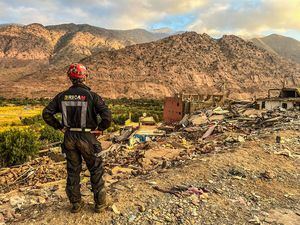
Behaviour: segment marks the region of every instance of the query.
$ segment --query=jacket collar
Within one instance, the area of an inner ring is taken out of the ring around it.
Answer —
[[[86,85],[82,83],[77,83],[79,84],[75,84],[70,87],[71,88],[79,88],[77,87],[83,88],[89,90],[91,90],[91,88]]]

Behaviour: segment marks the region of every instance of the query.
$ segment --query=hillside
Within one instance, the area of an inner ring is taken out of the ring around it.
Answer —
[[[119,49],[129,45],[153,41],[161,38],[167,36],[167,34],[157,33],[152,33],[142,29],[128,30],[110,30],[88,25],[65,24],[52,26],[44,26],[40,24],[32,24],[25,26],[13,24],[0,26],[0,81],[13,80],[25,75],[39,70],[49,65],[58,67],[62,67],[72,62],[81,60],[83,58],[104,50]]]
[[[292,38],[279,35],[275,34],[271,34],[271,35],[261,38],[255,38],[251,39],[252,42],[259,47],[263,48],[271,52],[279,55],[283,57],[294,61],[298,63],[300,63],[300,42]]]
[[[233,97],[241,98],[266,95],[267,89],[282,86],[284,80],[287,86],[296,86],[300,84],[300,71],[299,64],[293,63],[257,47],[252,43],[231,35],[226,35],[217,40],[205,34],[198,34],[194,32],[189,32],[176,35],[154,42],[129,46],[118,50],[100,52],[81,60],[90,70],[91,74],[89,85],[104,96],[112,98],[125,97],[140,98],[138,97],[158,98],[181,91],[209,93],[225,93]],[[8,97],[51,97],[56,93],[69,85],[66,81],[65,69],[45,69],[12,82],[2,84],[0,95]]]

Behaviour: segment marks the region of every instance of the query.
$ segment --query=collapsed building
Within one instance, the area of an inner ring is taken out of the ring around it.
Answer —
[[[189,114],[201,109],[205,106],[215,106],[224,102],[224,95],[218,94],[211,95],[207,94],[206,95],[202,94],[188,94],[180,93],[170,97],[166,97],[164,101],[164,105],[163,116],[164,122],[169,123],[177,122],[181,120],[185,114]]]
[[[291,109],[295,108],[300,110],[300,88],[284,88],[280,89],[269,89],[268,92],[268,96],[267,98],[263,98],[257,99],[258,108],[261,109],[271,110],[280,107],[286,109]],[[277,91],[277,95],[275,97],[271,94]]]

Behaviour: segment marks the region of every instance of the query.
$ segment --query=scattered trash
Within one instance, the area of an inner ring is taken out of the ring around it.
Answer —
[[[209,127],[207,131],[203,134],[202,139],[204,139],[210,136],[213,132],[216,127],[216,125],[212,125],[214,126]]]
[[[162,188],[158,186],[153,186],[154,189],[161,192],[166,193],[173,194],[178,197],[187,196],[193,195],[200,196],[206,192],[208,191],[204,189],[200,189],[196,187],[192,186],[188,187],[188,186],[181,185],[177,185],[169,189]]]

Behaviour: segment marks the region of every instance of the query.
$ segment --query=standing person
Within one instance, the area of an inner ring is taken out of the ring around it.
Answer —
[[[80,211],[83,205],[81,198],[80,187],[80,174],[82,167],[82,158],[84,159],[91,175],[91,180],[92,190],[94,194],[95,208],[95,212],[99,212],[103,209],[107,207],[106,198],[104,187],[102,158],[99,155],[101,150],[101,146],[96,137],[98,135],[110,126],[111,122],[111,113],[100,96],[94,92],[85,84],[88,75],[87,70],[82,64],[71,64],[67,73],[69,78],[72,83],[71,87],[55,96],[53,100],[44,108],[42,115],[44,120],[49,125],[64,132],[64,141],[62,145],[63,152],[66,154],[67,166],[67,178],[66,193],[72,205],[71,212],[75,213]],[[53,116],[58,113],[62,113],[62,124]],[[98,123],[97,116],[101,116],[101,121]]]

